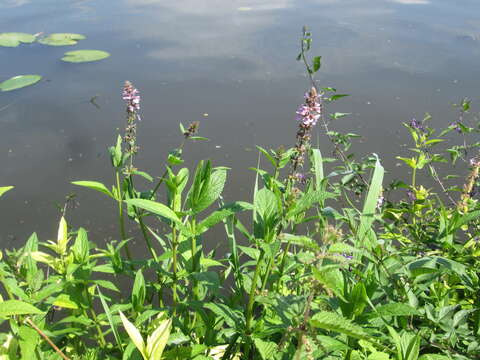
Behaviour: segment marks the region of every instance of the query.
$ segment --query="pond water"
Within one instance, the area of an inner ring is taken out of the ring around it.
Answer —
[[[456,115],[450,105],[465,96],[479,101],[480,57],[480,2],[476,0],[247,0],[117,0],[0,0],[0,32],[72,32],[84,34],[87,38],[74,47],[50,47],[36,44],[0,49],[0,81],[18,74],[41,74],[45,79],[35,86],[0,94],[0,184],[17,186],[1,199],[0,240],[2,247],[20,246],[31,232],[37,231],[43,241],[55,235],[59,214],[57,207],[69,193],[77,192],[77,207],[67,213],[71,225],[89,228],[91,239],[98,243],[117,236],[114,204],[99,194],[73,187],[71,180],[97,180],[109,184],[114,180],[106,150],[124,126],[124,107],[120,95],[124,80],[130,80],[140,89],[142,97],[142,120],[137,131],[141,149],[137,166],[159,177],[167,152],[181,142],[177,123],[201,120],[200,134],[211,138],[209,142],[188,145],[186,151],[187,166],[203,158],[211,158],[215,164],[232,167],[225,194],[226,200],[249,199],[254,176],[247,168],[256,164],[257,154],[252,150],[256,144],[273,147],[294,144],[296,128],[294,113],[308,85],[302,65],[295,61],[302,26],[307,24],[314,34],[314,54],[324,56],[320,79],[323,86],[331,86],[351,95],[328,110],[353,113],[332,126],[364,136],[354,149],[361,154],[376,152],[392,174],[405,174],[406,169],[397,167],[395,156],[408,140],[402,123],[427,111],[433,114],[435,126],[449,124]],[[107,50],[113,56],[97,63],[72,64],[59,61],[65,51],[79,49]],[[89,101],[94,96],[97,107]]]

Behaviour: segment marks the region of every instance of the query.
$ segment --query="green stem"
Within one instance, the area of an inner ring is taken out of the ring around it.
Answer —
[[[283,275],[286,259],[286,257],[290,248],[290,243],[291,245],[290,241],[285,248],[283,254],[282,259],[279,270],[279,277],[277,281],[277,291],[278,291],[280,287],[281,279]]]
[[[126,236],[125,225],[123,210],[123,195],[120,183],[120,179],[119,172],[120,171],[116,170],[116,183],[117,187],[118,197],[117,202],[118,200],[119,213],[120,233],[122,241],[126,240]],[[131,261],[132,259],[128,244],[125,244],[125,250],[127,258]]]
[[[250,291],[248,303],[246,313],[246,331],[247,335],[250,335],[251,331],[251,323],[253,315],[253,308],[255,296],[256,289],[256,285],[260,272],[261,264],[262,260],[263,262],[264,252],[262,251],[258,260],[257,263],[254,274]]]
[[[95,324],[95,327],[97,331],[98,335],[98,340],[101,347],[105,347],[106,345],[107,344],[97,318],[96,313],[94,310],[92,299],[90,294],[86,286],[84,290],[89,304],[89,306],[91,315],[93,320]],[[84,310],[84,314],[88,319],[88,316],[85,309]]]
[[[177,238],[177,234],[175,226],[173,226],[172,233],[172,250],[173,282],[173,288],[172,286],[173,294],[173,298],[174,316],[176,312],[176,306],[178,302],[177,285],[177,245],[178,247]]]

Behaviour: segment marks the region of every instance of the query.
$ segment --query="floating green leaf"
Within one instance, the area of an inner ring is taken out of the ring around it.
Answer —
[[[13,32],[11,33],[0,33],[0,46],[9,47],[16,47],[22,43],[31,43],[35,41],[35,36],[27,33],[19,33]]]
[[[85,39],[85,36],[80,34],[70,33],[53,33],[55,34],[51,34],[46,37],[39,40],[40,43],[43,44],[53,46],[64,46],[73,45],[77,44],[78,41],[81,40]]]
[[[0,83],[0,90],[4,92],[18,89],[35,84],[36,83],[42,79],[42,76],[38,75],[20,75],[11,78]]]
[[[68,62],[76,63],[89,62],[98,61],[109,57],[111,55],[107,52],[98,50],[78,50],[76,51],[71,51],[64,54],[65,55],[61,60]]]
[[[10,190],[13,189],[13,186],[6,186],[4,187],[0,187],[0,197],[5,193]]]

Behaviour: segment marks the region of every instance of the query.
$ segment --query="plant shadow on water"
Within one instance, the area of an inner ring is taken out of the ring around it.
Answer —
[[[411,179],[385,184],[385,171],[377,153],[358,159],[351,149],[351,142],[358,135],[335,130],[336,121],[350,114],[336,112],[328,115],[327,107],[347,96],[330,87],[321,87],[314,75],[321,69],[322,57],[310,57],[312,34],[304,27],[297,59],[304,64],[310,83],[303,102],[298,108],[296,142],[292,148],[266,149],[258,145],[258,160],[252,169],[252,201],[226,202],[222,196],[230,169],[202,159],[194,168],[186,167],[186,144],[207,140],[198,134],[200,123],[180,124],[180,142],[166,157],[164,171],[153,176],[138,166],[137,128],[144,124],[140,109],[141,95],[131,82],[126,81],[121,95],[125,103],[126,123],[108,151],[114,182],[110,187],[94,179],[72,181],[74,185],[92,190],[114,203],[119,239],[102,244],[92,242],[86,229],[71,226],[69,205],[76,200],[71,195],[60,209],[60,220],[56,236],[42,242],[34,232],[23,247],[1,252],[0,275],[4,300],[0,302],[0,315],[6,328],[0,335],[0,356],[5,359],[248,359],[317,359],[414,360],[471,359],[480,357],[479,234],[480,205],[476,196],[480,169],[479,143],[474,142],[480,129],[467,98],[455,105],[459,117],[440,133],[429,127],[430,116],[404,124],[413,141],[409,156],[397,157],[411,172]],[[461,164],[469,175],[465,178],[441,174],[439,164]],[[312,145],[313,129],[321,127],[321,144],[328,144],[333,150],[331,155]],[[10,196],[13,186],[0,187],[0,196]],[[445,146],[445,140],[453,135],[460,145]],[[75,153],[82,137],[67,143]],[[432,185],[424,186],[419,174],[430,177]],[[118,284],[126,278],[130,286],[124,290]],[[215,245],[212,251],[206,245],[207,239]],[[147,249],[147,256],[139,256],[142,247]],[[228,251],[215,251],[217,244]]]

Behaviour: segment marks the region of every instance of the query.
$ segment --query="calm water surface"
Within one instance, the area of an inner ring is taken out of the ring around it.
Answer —
[[[202,158],[211,158],[216,165],[232,166],[225,195],[226,200],[249,199],[253,175],[247,168],[256,164],[255,143],[273,147],[294,142],[295,130],[294,112],[308,86],[301,64],[295,61],[302,25],[309,25],[314,35],[314,53],[324,55],[320,83],[353,95],[337,104],[331,111],[352,112],[351,116],[338,123],[336,128],[361,134],[363,138],[354,148],[361,154],[377,152],[386,165],[402,176],[407,171],[397,168],[394,156],[408,140],[402,123],[429,111],[438,125],[450,124],[455,115],[449,105],[465,95],[480,100],[480,2],[476,0],[237,0],[117,0],[0,0],[0,32],[75,32],[88,36],[75,47],[50,47],[36,44],[0,49],[0,81],[18,74],[38,73],[44,76],[44,81],[32,87],[0,95],[0,184],[17,186],[1,199],[0,240],[2,247],[20,246],[31,231],[37,231],[43,241],[55,235],[59,213],[55,205],[73,191],[77,192],[78,207],[67,214],[72,225],[88,227],[94,242],[117,237],[114,204],[100,195],[69,185],[72,180],[96,180],[112,184],[112,172],[106,150],[124,125],[123,105],[120,96],[123,80],[132,80],[142,93],[142,118],[137,135],[142,149],[136,164],[157,177],[161,174],[166,153],[180,142],[178,122],[201,121],[201,134],[210,138],[211,142],[187,145],[187,164],[191,165]],[[59,60],[64,52],[76,49],[101,49],[113,54],[108,60],[87,64],[67,64]],[[88,101],[95,95],[98,108]]]

